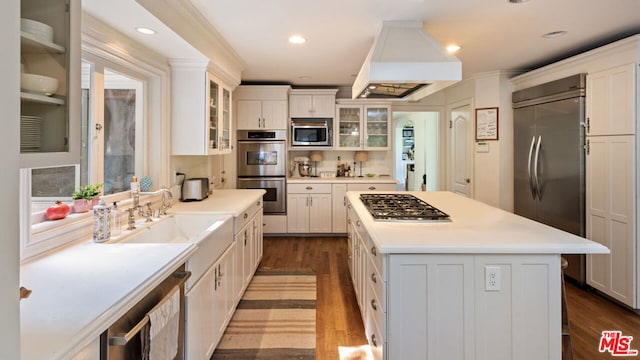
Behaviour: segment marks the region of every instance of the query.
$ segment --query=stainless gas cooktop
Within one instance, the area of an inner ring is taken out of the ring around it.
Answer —
[[[382,221],[421,221],[450,220],[449,215],[418,198],[409,194],[380,194],[361,194],[360,199],[367,208],[375,220]]]

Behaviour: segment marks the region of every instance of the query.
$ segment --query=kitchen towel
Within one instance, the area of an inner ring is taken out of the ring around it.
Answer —
[[[148,313],[149,318],[148,335],[148,343],[143,341],[143,360],[172,360],[177,356],[178,346],[179,322],[180,316],[180,294],[179,287],[174,287],[165,298]]]

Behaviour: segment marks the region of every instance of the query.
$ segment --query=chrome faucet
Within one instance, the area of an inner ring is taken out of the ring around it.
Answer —
[[[135,212],[136,208],[134,207],[132,207],[128,209],[128,223],[127,230],[134,230],[136,229],[135,222]]]
[[[172,193],[169,188],[164,187],[162,189],[161,187],[162,195],[162,200],[161,204],[160,215],[166,215],[167,213],[167,209],[171,208],[172,206],[172,199],[173,201]],[[168,204],[167,202],[168,199]]]

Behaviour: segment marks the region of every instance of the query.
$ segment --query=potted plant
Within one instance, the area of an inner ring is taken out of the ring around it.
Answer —
[[[96,184],[92,185],[90,184],[88,185],[82,186],[78,189],[74,191],[72,195],[74,212],[78,213],[85,212],[93,208],[93,205],[97,204],[101,190],[103,184]]]

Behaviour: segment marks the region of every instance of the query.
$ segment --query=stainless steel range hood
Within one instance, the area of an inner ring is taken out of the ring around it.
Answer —
[[[460,61],[454,56],[450,54],[434,39],[424,31],[422,22],[416,21],[385,21],[352,87],[352,98],[374,98],[416,100],[438,91],[460,80],[462,76],[462,66]]]

